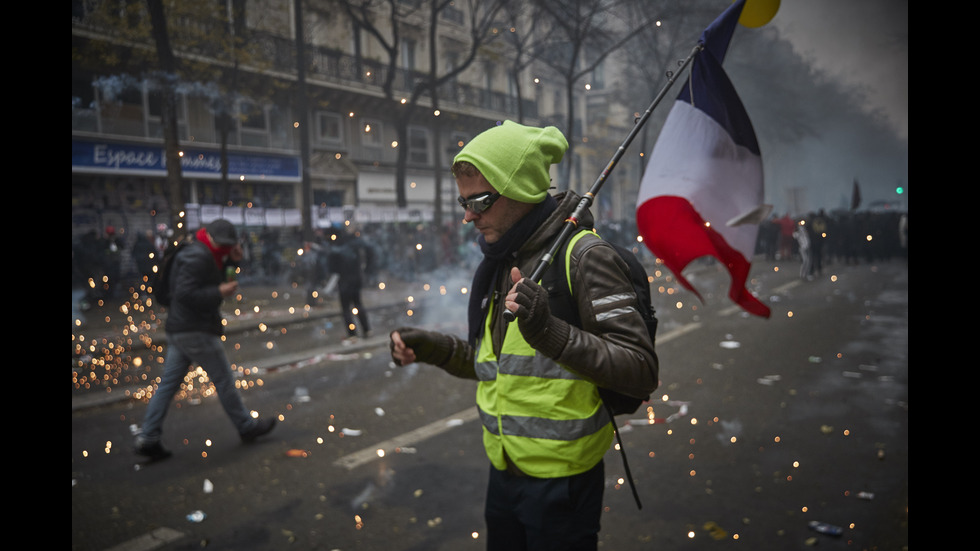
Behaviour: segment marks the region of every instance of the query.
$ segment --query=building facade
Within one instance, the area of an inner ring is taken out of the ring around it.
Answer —
[[[530,63],[515,75],[511,69],[516,55],[502,11],[494,13],[484,35],[471,22],[491,14],[468,12],[469,2],[452,3],[433,18],[424,0],[400,0],[376,4],[368,15],[344,9],[345,2],[298,3],[294,0],[230,0],[212,17],[189,15],[168,18],[174,53],[188,69],[186,78],[176,85],[185,219],[190,229],[221,215],[250,232],[276,227],[287,233],[302,228],[306,208],[314,229],[346,223],[458,223],[455,184],[448,169],[453,155],[473,136],[504,119],[565,128],[565,91],[541,64]],[[157,81],[135,63],[119,62],[141,49],[152,60],[149,31],[139,36],[133,29],[147,24],[145,13],[106,15],[105,2],[73,1],[72,130],[72,238],[111,228],[125,233],[130,244],[138,233],[157,231],[171,220],[163,137],[161,100]],[[586,190],[626,132],[608,131],[611,139],[576,142],[579,153],[566,188]],[[576,106],[579,129],[597,118],[586,116],[586,109],[608,114],[611,109],[598,91]],[[226,44],[201,40],[220,35],[219,30],[248,37],[233,56]],[[437,76],[437,88],[417,91],[419,83]],[[296,61],[301,47],[307,61],[299,71]],[[112,26],[131,22],[130,35]],[[622,178],[639,180],[627,165]],[[481,11],[494,4],[488,1],[471,4]],[[614,211],[607,198],[601,210]],[[397,16],[382,8],[399,7]],[[477,54],[468,62],[471,47]]]

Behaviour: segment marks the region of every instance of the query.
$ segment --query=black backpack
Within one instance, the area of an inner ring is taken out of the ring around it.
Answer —
[[[542,277],[541,284],[549,293],[549,307],[552,314],[577,327],[582,327],[576,304],[571,295],[569,288],[565,261],[568,241],[561,248]],[[658,322],[652,302],[648,275],[640,262],[630,250],[611,242],[607,241],[628,265],[631,279],[637,298],[636,306],[643,319],[651,340],[654,347]],[[630,414],[636,412],[642,403],[648,400],[649,396],[642,399],[630,396],[608,389],[599,387],[598,392],[611,419],[620,414]],[[631,474],[620,432],[617,427],[615,433],[624,465],[625,472],[638,508],[643,508]]]
[[[568,286],[565,262],[567,242],[557,254],[542,278],[541,285],[549,292],[549,307],[553,315],[577,327],[582,327],[575,302],[572,298]],[[648,276],[645,269],[632,251],[614,243],[607,241],[628,265],[631,279],[637,298],[636,306],[643,319],[651,340],[654,347],[658,322],[652,302]],[[599,392],[604,402],[610,409],[613,415],[631,414],[636,412],[642,403],[648,400],[649,396],[642,399],[633,397],[600,387]]]
[[[184,248],[189,242],[185,240],[177,243],[176,245],[172,244],[167,248],[159,265],[151,286],[151,293],[154,300],[157,304],[165,307],[169,307],[171,303],[171,273],[175,258],[178,252]]]

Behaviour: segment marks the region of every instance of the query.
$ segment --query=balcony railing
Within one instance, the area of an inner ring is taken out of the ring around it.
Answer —
[[[369,87],[381,92],[391,69],[388,64],[377,60],[356,57],[333,49],[318,47],[310,47],[308,55],[308,75],[312,78],[357,87]],[[517,99],[504,93],[496,92],[457,82],[448,82],[439,87],[439,105],[465,110],[475,108],[511,115],[518,115]],[[264,50],[273,64],[279,69],[295,66],[295,45],[285,38],[274,36],[265,36],[261,40],[266,43]],[[417,83],[424,81],[427,77],[425,73],[395,68],[390,90],[397,96],[410,94]],[[536,101],[525,99],[523,103],[523,116],[534,118],[538,116]],[[431,100],[430,94],[424,93],[422,97]]]

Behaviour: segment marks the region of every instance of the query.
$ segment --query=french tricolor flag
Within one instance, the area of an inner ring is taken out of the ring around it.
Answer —
[[[680,273],[694,259],[710,255],[724,264],[731,275],[730,298],[751,314],[769,318],[770,310],[745,288],[760,221],[768,216],[771,207],[764,205],[763,177],[760,151],[750,119],[722,67],[723,60],[745,2],[740,0],[733,4],[703,32],[699,42],[704,47],[694,58],[690,75],[670,112],[650,157],[642,180],[637,203],[637,224],[645,244],[674,274],[682,286],[702,297]]]

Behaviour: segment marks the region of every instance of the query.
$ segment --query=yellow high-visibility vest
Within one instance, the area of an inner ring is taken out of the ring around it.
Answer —
[[[525,474],[540,478],[564,477],[582,473],[595,466],[609,448],[614,437],[613,426],[594,384],[579,377],[551,359],[537,353],[524,339],[516,323],[507,326],[499,358],[495,356],[490,335],[490,316],[486,318],[483,336],[477,346],[476,373],[478,377],[477,403],[483,425],[483,440],[487,456],[496,469],[506,470],[508,459]]]

